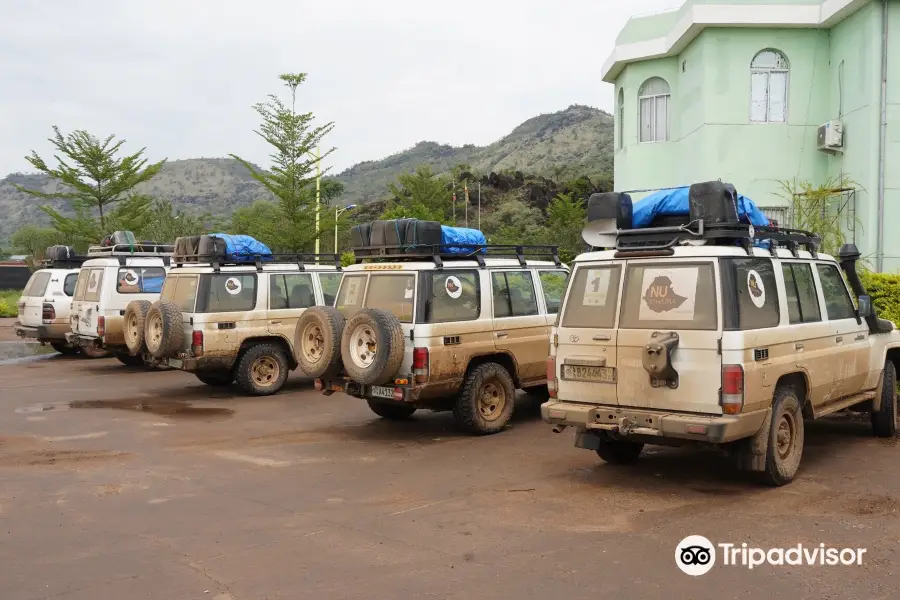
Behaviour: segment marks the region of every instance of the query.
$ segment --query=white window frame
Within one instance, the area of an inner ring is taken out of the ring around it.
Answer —
[[[618,125],[617,138],[616,142],[618,151],[624,148],[624,118],[625,114],[624,97],[624,88],[619,88],[617,96],[618,105],[617,109],[618,113]]]
[[[751,62],[750,71],[751,82],[750,89],[749,121],[753,124],[786,124],[788,120],[790,80],[790,66],[786,55],[781,51],[771,48],[765,48],[755,54]],[[770,102],[771,94],[771,79],[773,73],[784,73],[784,99],[783,120],[772,119],[772,107]],[[754,75],[765,75],[765,120],[754,119],[753,110],[753,98],[754,94],[753,81]],[[761,55],[768,52],[780,56],[786,66],[782,68],[776,67],[765,67],[753,66]]]
[[[640,143],[659,143],[669,141],[669,137],[671,116],[671,87],[667,80],[660,77],[652,77],[643,82],[639,90],[637,115],[638,123],[638,139]],[[652,107],[650,133],[650,139],[643,139],[644,125],[642,118],[643,113],[642,106],[645,100],[649,100]],[[665,101],[666,128],[661,137],[657,130],[656,125],[656,117],[658,110],[658,105],[660,101]],[[654,80],[659,80],[663,82],[669,90],[665,93],[653,94],[646,94],[644,90],[648,83]]]

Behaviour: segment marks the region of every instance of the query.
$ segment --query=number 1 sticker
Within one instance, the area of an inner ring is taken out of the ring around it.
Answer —
[[[611,269],[593,269],[588,270],[583,298],[583,305],[590,306],[605,306],[607,302],[607,294],[610,282]]]

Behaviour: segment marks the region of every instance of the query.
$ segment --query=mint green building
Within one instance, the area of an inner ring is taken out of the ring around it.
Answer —
[[[614,51],[603,66],[603,80],[615,85],[615,186],[620,191],[661,188],[720,178],[733,184],[781,223],[790,223],[789,203],[779,182],[797,180],[819,185],[844,175],[859,184],[855,191],[843,193],[835,204],[848,232],[874,267],[884,271],[900,271],[900,0],[688,0],[676,11],[632,18],[619,34]]]

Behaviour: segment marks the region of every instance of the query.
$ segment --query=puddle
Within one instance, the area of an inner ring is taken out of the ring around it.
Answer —
[[[32,342],[13,341],[9,342],[0,342],[0,365],[17,364],[50,358],[59,355],[49,345],[43,346],[38,342]]]
[[[234,414],[234,410],[222,407],[195,406],[187,403],[162,400],[145,401],[141,400],[95,400],[93,401],[79,401],[67,403],[67,407],[73,409],[114,409],[148,413],[160,416],[175,417],[213,417],[228,418]],[[55,407],[48,410],[57,410]]]

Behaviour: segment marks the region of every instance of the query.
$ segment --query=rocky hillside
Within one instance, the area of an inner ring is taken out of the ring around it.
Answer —
[[[414,170],[418,165],[427,164],[440,173],[462,163],[485,176],[492,172],[513,174],[514,170],[556,179],[586,174],[595,179],[612,178],[613,119],[608,113],[586,106],[574,105],[562,111],[538,116],[523,123],[497,142],[483,147],[471,145],[456,147],[430,142],[422,142],[411,148],[380,160],[360,163],[335,176],[346,187],[340,203],[365,203],[381,198],[386,192],[388,184],[400,173]],[[239,163],[228,158],[200,158],[170,161],[158,176],[141,188],[140,192],[171,199],[181,208],[197,213],[228,214],[235,208],[267,196]],[[0,240],[7,240],[22,224],[33,223],[47,224],[48,220],[38,206],[43,203],[18,191],[13,183],[50,192],[56,189],[55,183],[40,175],[16,173],[0,180]],[[59,201],[52,203],[63,210],[66,202]]]

